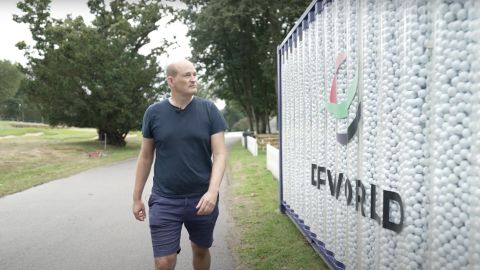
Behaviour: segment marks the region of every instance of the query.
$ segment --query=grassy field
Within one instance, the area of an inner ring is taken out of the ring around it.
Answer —
[[[126,147],[119,147],[107,146],[106,156],[98,158],[89,157],[87,153],[99,150],[103,151],[103,144],[95,140],[97,135],[95,129],[65,128],[51,128],[45,125],[41,125],[0,121],[0,196],[13,193],[56,179],[77,173],[90,168],[134,157],[138,154],[141,141],[141,133],[135,132],[128,138]]]
[[[237,230],[239,241],[236,245],[236,251],[239,255],[240,263],[240,269],[279,269],[298,270],[329,269],[286,215],[280,213],[278,209],[278,182],[266,168],[266,159],[265,152],[260,152],[258,157],[253,156],[238,143],[231,150],[229,160],[230,183],[229,194],[229,205]]]

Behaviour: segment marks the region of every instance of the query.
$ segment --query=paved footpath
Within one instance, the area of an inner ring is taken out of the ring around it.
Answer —
[[[136,158],[115,164],[89,170],[73,176],[61,179],[14,194],[0,198],[0,270],[22,270],[29,269],[52,270],[78,270],[101,269],[130,270],[153,269],[153,258],[148,223],[136,221],[131,212],[131,196],[134,180]],[[220,213],[214,235],[215,240],[212,249],[212,270],[226,270],[235,268],[235,260],[227,244],[231,224],[230,217],[224,204],[224,200],[220,195]],[[184,229],[182,233],[182,251],[178,258],[176,270],[191,269],[191,250],[188,235]],[[226,135],[227,144],[231,144],[240,138],[239,133]],[[150,178],[145,189],[144,198],[146,203],[152,183]],[[224,181],[221,189],[225,188]]]

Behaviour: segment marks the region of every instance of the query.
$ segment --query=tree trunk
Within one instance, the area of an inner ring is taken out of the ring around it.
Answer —
[[[254,131],[255,130],[253,121],[252,117],[248,117],[249,123],[250,131]]]
[[[250,131],[254,131],[255,130],[254,127],[254,118],[250,110],[249,111],[249,107],[248,104],[245,108],[245,112],[246,112],[249,123],[249,125]]]
[[[268,134],[269,134],[273,133],[271,131],[270,122],[270,118],[268,114],[266,114],[266,129]]]
[[[104,141],[105,139],[105,130],[101,129],[97,129],[98,139],[98,141]]]
[[[256,129],[258,133],[263,134],[267,133],[266,132],[266,123],[265,118],[266,118],[265,114],[267,113],[260,111],[258,112],[256,112],[256,120],[257,120],[255,124],[256,124],[257,129]]]
[[[105,132],[107,143],[108,145],[121,146],[123,146],[122,147],[126,145],[126,141],[125,140],[126,134],[116,131],[107,131]]]

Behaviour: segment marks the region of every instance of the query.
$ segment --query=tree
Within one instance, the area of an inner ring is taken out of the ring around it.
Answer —
[[[248,117],[251,129],[261,133],[266,133],[269,119],[276,111],[276,93],[275,89],[276,69],[276,47],[281,41],[310,2],[305,0],[268,0],[262,1],[240,0],[184,0],[188,8],[178,13],[180,18],[189,25],[189,33],[193,50],[192,54],[195,61],[200,62],[206,81],[213,81],[214,93],[220,98],[238,103],[244,113]]]
[[[143,113],[148,104],[156,100],[165,88],[161,86],[160,68],[157,64],[157,58],[168,44],[164,42],[162,47],[154,48],[149,55],[141,55],[138,51],[150,41],[148,35],[159,27],[156,24],[167,10],[159,1],[142,0],[131,3],[124,0],[113,0],[107,5],[104,0],[89,0],[88,5],[95,18],[92,25],[85,24],[82,17],[68,17],[64,20],[54,19],[50,17],[50,0],[23,0],[16,5],[24,14],[13,16],[16,22],[29,24],[35,46],[29,47],[23,42],[18,42],[17,47],[24,50],[28,60],[27,71],[29,80],[25,87],[28,97],[37,103],[50,124],[61,124],[97,128],[100,139],[107,138],[107,143],[115,145],[125,145],[125,138],[130,130],[140,128]]]
[[[22,104],[17,96],[18,94],[21,83],[25,76],[18,66],[14,65],[10,61],[6,60],[2,60],[0,63],[0,118],[4,119],[15,120],[21,120],[20,116],[22,111]]]
[[[14,97],[17,91],[24,76],[20,69],[9,61],[7,60],[0,60],[0,104],[4,103],[8,99]]]
[[[28,85],[28,80],[24,79],[21,83],[19,88],[15,96],[10,98],[3,102],[2,106],[0,108],[0,114],[3,119],[7,119],[11,120],[31,122],[43,122],[44,119],[36,103],[30,100],[26,91],[25,85]]]
[[[236,127],[235,129],[235,124],[240,120],[245,117],[245,116],[235,103],[236,102],[229,101],[231,102],[226,103],[226,105],[222,112],[227,123],[231,131],[237,131]]]

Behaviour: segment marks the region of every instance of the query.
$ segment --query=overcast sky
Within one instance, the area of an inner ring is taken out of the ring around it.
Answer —
[[[17,0],[0,0],[0,60],[6,59],[15,62],[25,64],[26,60],[22,52],[15,47],[15,44],[20,41],[25,41],[31,46],[33,42],[27,24],[18,24],[12,20],[13,14],[21,14],[16,6]],[[184,24],[177,22],[166,26],[167,18],[161,20],[159,24],[160,26],[158,30],[150,34],[151,43],[142,48],[141,53],[148,53],[152,48],[157,46],[163,38],[173,41],[175,36],[178,43],[178,47],[169,49],[168,53],[170,58],[174,58],[187,57],[191,56],[191,51],[189,47],[189,40],[186,35],[187,33],[187,28]],[[73,17],[78,16],[82,16],[87,23],[94,19],[90,13],[87,4],[87,0],[52,0],[51,7],[51,15],[55,18],[64,18],[71,13]],[[160,60],[160,64],[165,65],[169,58],[165,57]],[[176,3],[179,5],[182,3]]]

